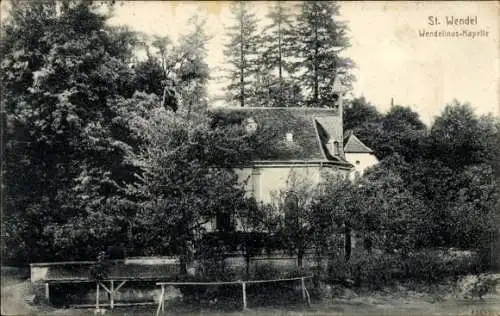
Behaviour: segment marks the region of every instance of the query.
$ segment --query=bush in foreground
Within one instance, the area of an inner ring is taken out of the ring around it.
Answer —
[[[350,261],[346,262],[341,258],[336,258],[330,261],[327,270],[327,272],[323,279],[324,283],[358,287],[365,286],[376,289],[384,286],[393,284],[399,281],[408,280],[427,283],[436,282],[445,278],[450,277],[458,278],[460,276],[481,271],[480,257],[477,253],[469,251],[430,249],[410,254],[405,260],[398,254],[376,253],[358,253],[354,254]]]

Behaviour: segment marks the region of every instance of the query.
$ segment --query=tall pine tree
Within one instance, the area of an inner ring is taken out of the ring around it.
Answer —
[[[334,18],[339,15],[339,5],[332,1],[304,1],[301,5],[300,13],[297,19],[296,32],[292,47],[298,60],[295,64],[295,69],[299,72],[298,77],[308,93],[307,106],[328,106],[333,96],[333,83],[336,76],[341,75],[344,85],[349,85],[354,77],[347,72],[354,66],[351,59],[340,56],[341,52],[349,47],[349,40],[347,36],[347,26]]]
[[[229,101],[238,100],[242,108],[248,104],[248,100],[251,104],[255,91],[254,86],[257,68],[259,36],[257,32],[257,20],[254,13],[250,11],[249,2],[239,1],[232,4],[231,10],[236,23],[229,28],[228,35],[230,39],[224,51],[225,56],[226,56],[231,67],[229,74],[231,82],[228,88],[230,93]]]
[[[291,55],[290,44],[293,40],[293,16],[289,6],[278,1],[271,5],[267,17],[271,21],[264,29],[264,35],[262,39],[260,62],[261,70],[265,78],[261,82],[261,89],[259,89],[261,102],[266,106],[295,106],[299,103],[297,99],[298,93],[296,93],[298,89],[297,85],[293,82],[291,75]]]

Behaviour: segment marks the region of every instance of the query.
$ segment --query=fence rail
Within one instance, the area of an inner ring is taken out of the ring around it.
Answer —
[[[247,308],[247,303],[246,286],[247,284],[268,283],[277,282],[296,281],[300,280],[301,284],[302,296],[303,300],[307,300],[308,304],[311,304],[310,300],[310,296],[305,285],[305,280],[314,277],[312,276],[300,276],[302,277],[288,278],[277,279],[257,280],[245,280],[229,281],[207,282],[157,282],[156,284],[161,286],[161,296],[160,294],[156,316],[165,310],[165,286],[170,285],[201,285],[199,286],[208,285],[222,285],[237,284],[241,284],[242,288],[242,297],[243,309],[246,310]],[[95,306],[98,308],[98,305]]]

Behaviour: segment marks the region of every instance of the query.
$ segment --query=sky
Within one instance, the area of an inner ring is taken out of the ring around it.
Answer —
[[[357,78],[352,92],[353,96],[363,96],[383,112],[388,111],[392,97],[394,103],[409,106],[420,115],[424,122],[429,123],[441,112],[445,105],[456,99],[461,102],[469,102],[479,114],[492,113],[496,115],[500,113],[500,73],[499,19],[500,7],[498,2],[397,2],[374,1],[370,2],[340,2],[341,6],[339,20],[347,22],[350,28],[351,46],[344,54],[353,59],[358,67],[353,71]],[[169,35],[175,39],[188,30],[187,19],[197,11],[207,17],[207,30],[213,37],[209,45],[208,63],[217,76],[217,67],[224,66],[223,46],[227,40],[225,28],[232,23],[228,1],[198,2],[154,1],[148,2],[126,1],[118,4],[112,23],[130,25],[133,29],[150,34]],[[479,32],[484,36],[468,37],[421,37],[418,33],[423,31],[464,32]],[[476,17],[476,25],[446,25],[446,19],[452,16],[456,18]],[[264,18],[269,2],[254,2],[253,8],[258,17]],[[224,86],[212,81],[209,87],[210,96],[222,95]],[[429,25],[429,16],[436,17],[441,25]]]
[[[351,47],[346,50],[344,55],[353,59],[357,66],[353,71],[357,79],[352,92],[353,97],[363,96],[382,112],[388,111],[392,97],[395,103],[408,106],[420,114],[422,120],[428,124],[439,114],[446,104],[456,99],[461,102],[469,102],[479,114],[491,113],[500,115],[500,58],[499,23],[500,5],[497,1],[461,2],[453,1],[415,2],[391,1],[341,2],[340,15],[337,19],[348,23],[350,29]],[[213,36],[208,47],[209,53],[208,62],[212,70],[212,76],[216,77],[221,74],[218,69],[224,66],[223,47],[227,40],[225,28],[232,23],[228,1],[118,1],[111,23],[117,25],[127,25],[133,29],[151,35],[168,35],[174,40],[189,30],[188,18],[196,12],[207,18],[207,32]],[[420,37],[419,32],[478,32],[476,37]],[[210,99],[223,95],[224,84],[212,79],[208,86]],[[252,2],[253,11],[263,20],[270,2]],[[475,25],[445,25],[451,17],[464,19],[468,17],[474,21]],[[430,17],[436,18],[440,25],[429,25]]]

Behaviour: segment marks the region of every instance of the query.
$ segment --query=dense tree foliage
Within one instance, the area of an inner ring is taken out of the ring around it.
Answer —
[[[315,228],[315,246],[320,253],[326,254],[335,252],[335,236],[341,236],[344,241],[344,249],[345,259],[349,260],[351,248],[351,239],[353,231],[360,230],[368,233],[372,228],[368,226],[370,222],[367,216],[371,216],[374,212],[370,212],[365,204],[366,200],[362,195],[360,189],[362,184],[358,179],[352,181],[345,177],[338,175],[329,175],[326,179],[321,191],[315,198],[313,205],[313,219]]]
[[[89,245],[94,241],[86,236],[87,230],[81,230],[77,218],[84,217],[89,218],[107,208],[120,182],[126,181],[128,176],[124,172],[123,154],[127,145],[123,142],[126,137],[118,126],[113,124],[113,120],[119,116],[113,104],[118,97],[132,97],[133,73],[128,65],[132,56],[130,47],[134,45],[135,36],[125,29],[107,27],[106,22],[107,16],[97,13],[95,6],[86,2],[68,2],[58,3],[36,1],[32,2],[13,3],[11,15],[3,30],[2,65],[3,101],[7,115],[5,174],[6,196],[3,226],[6,235],[4,247],[12,256],[33,262],[47,256],[78,256],[78,249],[86,247],[69,247],[67,240],[76,238]],[[60,227],[74,227],[70,233],[62,233]]]
[[[241,162],[242,157],[234,152],[239,149],[242,156],[245,151],[245,129],[235,127],[230,129],[211,128],[209,119],[200,115],[197,120],[187,116],[186,112],[173,113],[162,108],[153,108],[147,117],[136,117],[135,120],[141,140],[140,150],[127,157],[141,170],[135,183],[129,186],[129,194],[137,197],[137,222],[140,229],[137,235],[141,237],[140,243],[147,254],[160,253],[178,253],[184,261],[191,257],[192,247],[201,238],[205,225],[219,213],[229,213],[244,200],[244,192],[237,183],[237,177],[230,167]]]
[[[498,161],[500,156],[498,149],[499,126],[498,119],[490,115],[477,116],[469,104],[462,104],[457,101],[447,105],[443,111],[428,129],[420,120],[417,114],[407,107],[393,106],[386,114],[381,114],[364,99],[354,99],[344,110],[345,125],[354,131],[363,141],[374,149],[381,162],[365,175],[366,188],[377,184],[382,185],[374,192],[381,192],[381,204],[371,198],[368,191],[364,198],[370,201],[370,207],[378,213],[388,207],[395,211],[398,204],[397,200],[404,197],[406,206],[402,211],[384,219],[379,217],[381,235],[384,226],[396,219],[401,220],[400,225],[409,220],[407,227],[401,226],[408,234],[398,236],[397,241],[404,241],[405,237],[417,238],[405,241],[408,249],[417,249],[421,247],[457,247],[480,251],[489,260],[494,256],[492,246],[498,237],[498,230],[494,227],[498,221]],[[401,192],[395,195],[391,194],[390,187]]]
[[[276,232],[280,239],[282,246],[289,254],[297,256],[297,263],[300,269],[303,263],[303,258],[307,250],[313,245],[315,234],[315,227],[313,203],[317,195],[318,188],[309,175],[292,170],[288,176],[286,188],[273,192],[274,197],[269,211],[279,215],[273,219],[277,225]]]
[[[380,159],[391,155],[397,153],[405,158],[406,160],[411,161],[425,154],[427,129],[424,123],[420,120],[419,115],[408,107],[397,105],[393,105],[386,114],[379,113],[378,110],[363,97],[348,101],[343,109],[345,130],[351,130],[367,145],[375,151],[376,156]]]
[[[186,53],[186,61],[181,66],[179,70],[179,91],[178,93],[180,106],[192,111],[198,112],[207,109],[207,90],[206,86],[210,77],[209,68],[206,59],[208,55],[207,46],[210,37],[207,33],[207,29],[206,20],[199,15],[195,14],[187,21],[193,27],[186,35],[181,38],[180,50]]]
[[[460,169],[466,166],[482,163],[495,163],[498,159],[498,120],[490,116],[486,116],[478,117],[469,104],[461,104],[455,101],[453,103],[446,106],[441,115],[437,117],[430,131],[430,146],[429,150],[439,159],[455,170]]]
[[[110,245],[126,241],[130,253],[140,254],[151,250],[144,246],[148,231],[140,220],[145,208],[138,208],[143,199],[129,188],[137,181],[137,176],[145,177],[143,167],[128,157],[141,154],[142,144],[148,144],[145,133],[153,128],[146,123],[155,124],[151,116],[163,102],[168,109],[178,106],[186,122],[197,122],[195,114],[191,120],[184,116],[203,106],[204,86],[208,77],[208,68],[204,60],[207,36],[203,31],[203,21],[193,18],[194,29],[183,40],[179,46],[171,47],[167,39],[155,38],[145,47],[151,50],[146,61],[136,62],[134,50],[144,46],[144,39],[127,29],[107,26],[109,16],[103,8],[109,4],[94,4],[84,1],[33,1],[20,3],[12,2],[10,15],[2,30],[4,41],[2,48],[2,100],[6,113],[5,167],[3,172],[5,207],[2,217],[2,258],[11,262],[23,263],[44,260],[93,258],[99,249],[104,250]],[[156,251],[161,252],[170,246],[158,242]],[[213,157],[203,163],[214,163],[215,155],[205,155],[194,159]],[[173,128],[172,133],[183,133],[168,124],[164,128]],[[193,145],[188,153],[197,154],[204,148],[192,151]],[[220,155],[216,160],[219,165],[225,161]],[[231,138],[231,132],[218,132]],[[166,89],[170,98],[164,102]],[[198,136],[204,133],[195,128]]]
[[[365,99],[365,97],[361,97],[359,98],[355,98],[346,102],[345,102],[343,110],[344,130],[353,130],[355,134],[360,136],[364,141],[370,133],[369,134],[370,129],[375,128],[373,126],[381,122],[383,115],[379,113],[376,107]]]
[[[139,91],[143,91],[147,93],[153,93],[162,98],[162,103],[175,111],[180,107],[193,111],[199,111],[207,108],[207,98],[206,85],[209,78],[208,64],[206,63],[207,51],[207,43],[210,38],[206,32],[205,27],[206,21],[197,15],[193,15],[189,20],[192,29],[181,37],[180,43],[175,43],[167,36],[155,36],[151,37],[143,35],[140,43],[147,56],[145,60],[140,61],[134,66],[136,74],[135,79],[135,88]]]

